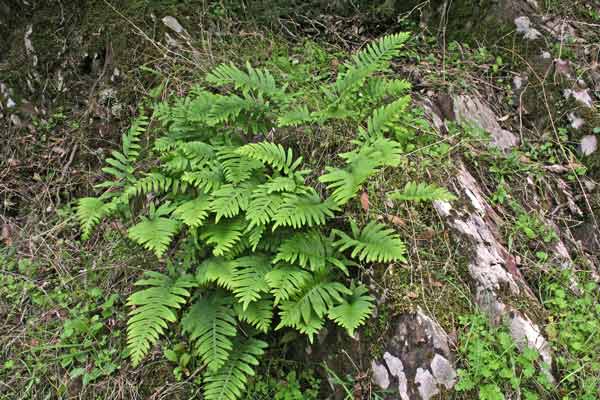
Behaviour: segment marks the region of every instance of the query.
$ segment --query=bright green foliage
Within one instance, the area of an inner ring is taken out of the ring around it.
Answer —
[[[369,292],[365,287],[361,286],[356,287],[354,285],[351,289],[353,293],[339,305],[332,308],[329,312],[329,317],[339,325],[346,329],[351,336],[353,335],[356,328],[363,324],[365,320],[371,313],[373,309],[373,298],[365,294]]]
[[[401,157],[401,150],[400,146],[397,142],[387,139],[381,138],[373,141],[360,147],[356,150],[346,153],[340,154],[341,158],[345,159],[347,167],[343,169],[330,167],[326,167],[327,173],[318,178],[319,180],[327,185],[328,189],[332,191],[331,198],[340,206],[346,204],[350,199],[354,198],[360,189],[362,184],[370,177],[379,171],[380,168],[387,166],[397,166]]]
[[[282,171],[286,174],[289,174],[295,170],[302,162],[302,158],[295,159],[294,161],[292,149],[288,149],[286,154],[286,152],[282,145],[266,142],[260,142],[262,143],[249,144],[239,148],[238,153],[267,164],[277,171]]]
[[[281,319],[277,329],[284,327],[292,327],[307,335],[312,343],[314,335],[319,331],[323,324],[323,318],[334,305],[343,302],[343,295],[353,293],[347,288],[338,282],[328,280],[325,276],[315,276],[308,281],[304,289],[300,293],[281,303],[279,315]]]
[[[244,310],[248,309],[248,305],[261,299],[263,293],[269,293],[269,287],[264,276],[272,270],[271,259],[266,256],[256,255],[254,256],[249,256],[236,259],[236,267],[233,280],[233,292]]]
[[[145,115],[141,115],[134,120],[129,130],[122,135],[122,152],[112,151],[112,157],[105,160],[109,166],[101,169],[106,173],[114,176],[118,181],[100,186],[109,187],[113,185],[121,186],[118,183],[119,180],[127,180],[132,181],[134,169],[134,164],[139,157],[141,148],[140,143],[140,136],[144,134],[149,123],[148,119]]]
[[[159,259],[168,248],[172,238],[177,231],[179,227],[178,221],[164,217],[162,217],[172,211],[172,208],[167,202],[154,212],[153,204],[151,208],[150,217],[142,217],[142,221],[128,229],[128,236],[133,240],[147,249],[153,251]]]
[[[296,233],[282,243],[273,262],[285,261],[292,264],[297,262],[301,267],[314,271],[324,271],[329,263],[346,271],[346,265],[339,257],[334,249],[332,240],[324,236],[317,230],[311,230],[305,233]]]
[[[384,37],[375,42],[371,43],[364,49],[352,57],[352,61],[345,64],[347,68],[345,72],[339,76],[334,85],[335,90],[340,97],[346,96],[354,90],[362,85],[367,77],[376,72],[383,71],[387,69],[392,58],[399,55],[400,49],[410,36],[406,33],[399,33]]]
[[[368,120],[367,130],[365,136],[373,138],[382,136],[385,133],[394,127],[394,125],[406,111],[410,103],[410,96],[404,96],[399,99],[374,111],[372,116]]]
[[[190,309],[182,319],[181,324],[183,329],[194,343],[195,352],[210,372],[218,371],[226,362],[233,348],[232,338],[237,334],[235,314],[231,306],[232,298],[219,292],[215,292],[209,295],[196,300]]]
[[[210,209],[210,203],[208,197],[201,194],[196,198],[182,203],[173,213],[174,216],[191,228],[196,228],[202,226],[206,218],[208,217]]]
[[[189,276],[184,275],[175,280],[159,273],[150,271],[145,274],[146,278],[136,282],[136,286],[151,286],[133,294],[128,298],[127,305],[136,307],[131,311],[127,331],[127,344],[128,352],[134,365],[138,365],[154,343],[156,343],[167,327],[167,322],[175,322],[177,318],[175,311],[185,304],[190,295],[189,289],[197,285]]]
[[[259,363],[258,358],[264,353],[264,349],[269,345],[266,342],[250,338],[235,344],[235,352],[232,352],[227,364],[215,372],[209,371],[204,375],[204,398],[207,400],[234,400],[240,398],[243,394],[247,383],[248,377],[254,375],[254,369]]]
[[[404,261],[405,249],[405,245],[393,229],[389,228],[382,224],[375,221],[372,221],[360,231],[354,222],[351,223],[353,238],[342,231],[336,230],[332,231],[339,237],[339,240],[333,244],[337,246],[339,251],[343,251],[352,248],[351,258],[356,258],[361,261],[372,262],[388,262],[397,260]]]
[[[109,206],[97,198],[87,197],[79,200],[77,207],[77,215],[82,231],[82,239],[86,240],[89,239],[93,229],[107,213]]]
[[[600,321],[600,297],[597,283],[593,282],[584,274],[577,276],[571,272],[563,272],[549,282],[543,283],[543,303],[550,313],[549,323],[546,327],[547,336],[555,352],[556,367],[561,383],[558,390],[562,398],[574,398],[584,400],[600,399]],[[575,294],[567,289],[572,286],[575,281],[579,287],[579,293]]]
[[[543,364],[537,350],[530,348],[519,351],[507,327],[491,327],[485,317],[481,313],[461,318],[464,334],[459,339],[459,355],[462,359],[463,368],[458,370],[459,381],[454,389],[460,392],[477,393],[478,399],[491,400],[502,400],[513,397],[513,393],[520,393],[526,399],[538,399],[547,398],[545,391],[552,387],[548,379],[549,366]]]
[[[434,184],[426,184],[424,183],[408,182],[402,191],[390,193],[390,199],[395,200],[420,202],[425,201],[448,201],[455,200],[456,196],[449,192],[446,188],[440,187]]]
[[[139,166],[133,164],[141,152],[138,139],[147,118],[128,134],[122,157],[114,156],[127,170],[126,179],[120,180],[121,190],[111,190],[98,199],[81,199],[77,212],[86,238],[101,218],[114,215],[137,220],[129,229],[129,237],[161,258],[166,252],[185,262],[170,264],[169,276],[141,282],[152,287],[131,295],[130,305],[137,306],[129,323],[129,344],[134,362],[138,364],[167,328],[167,322],[177,323],[194,348],[192,362],[203,368],[205,399],[238,399],[267,344],[255,338],[274,329],[294,329],[313,340],[328,318],[351,334],[372,314],[373,300],[362,285],[345,286],[353,262],[343,254],[363,263],[404,261],[405,246],[393,229],[372,221],[361,230],[353,221],[352,237],[327,225],[337,216],[337,227],[343,225],[342,206],[355,198],[368,179],[389,167],[397,167],[404,156],[403,144],[385,136],[400,126],[411,99],[403,94],[409,86],[406,82],[385,78],[386,69],[408,36],[400,33],[380,39],[355,56],[335,83],[319,87],[321,104],[304,104],[302,93],[289,93],[269,71],[248,65],[244,71],[233,65],[221,65],[206,77],[206,82],[221,89],[194,87],[186,97],[155,105],[154,118],[159,121],[152,150]],[[289,137],[303,127],[310,131],[317,124],[337,124],[342,120],[345,127],[355,125],[357,134],[351,150],[339,155],[344,166],[326,166],[326,173],[320,176],[306,168],[302,157],[295,156],[291,148],[269,141],[254,142],[258,133],[275,132],[275,137]],[[306,182],[318,181],[328,185],[324,195]],[[366,87],[375,71],[377,84]],[[279,323],[275,328],[271,325],[276,313]],[[183,318],[175,313],[182,306]],[[188,272],[196,277],[190,284]]]

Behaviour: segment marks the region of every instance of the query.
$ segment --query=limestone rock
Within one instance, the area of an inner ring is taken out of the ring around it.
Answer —
[[[401,315],[396,322],[394,332],[385,345],[385,352],[382,359],[372,361],[373,381],[376,385],[391,392],[385,399],[416,400],[428,400],[441,393],[452,388],[456,382],[456,371],[453,364],[453,357],[449,349],[448,336],[436,322],[419,310],[414,313]]]
[[[454,114],[459,122],[475,124],[491,134],[492,140],[492,144],[502,150],[507,150],[519,144],[519,139],[511,132],[501,127],[496,119],[496,115],[489,106],[475,96],[467,95],[458,95],[453,98],[453,108]]]

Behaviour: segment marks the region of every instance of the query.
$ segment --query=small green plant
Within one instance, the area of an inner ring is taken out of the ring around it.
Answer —
[[[550,387],[547,373],[550,367],[542,364],[538,352],[534,349],[526,348],[519,352],[506,327],[492,327],[482,314],[473,314],[460,319],[463,333],[460,338],[459,355],[462,366],[458,371],[459,381],[455,388],[458,392],[477,393],[480,400],[503,400],[507,398],[512,398],[511,394],[516,394],[527,400],[540,399],[539,393]]]
[[[572,282],[577,281],[571,272],[564,271],[556,274],[555,278],[543,285],[543,304],[551,313],[545,330],[555,352],[556,365],[560,379],[558,387],[559,392],[563,399],[571,399],[592,400],[600,397],[600,340],[600,299],[598,295],[598,285],[585,278],[579,280],[584,282],[578,289],[582,292],[577,295],[566,289]]]
[[[527,213],[519,206],[514,202],[510,203],[517,214],[517,216],[513,230],[513,231],[509,238],[509,248],[512,244],[516,233],[521,233],[529,240],[540,240],[544,243],[550,243],[558,239],[556,232],[551,227],[547,225],[537,216],[531,213]]]
[[[408,36],[397,34],[384,37],[352,57],[332,84],[319,87],[321,103],[309,106],[303,102],[307,92],[288,93],[286,86],[279,86],[270,71],[247,65],[245,71],[231,64],[218,66],[205,78],[212,90],[196,86],[187,97],[156,105],[154,117],[161,122],[153,148],[144,157],[140,139],[150,120],[140,116],[123,137],[122,150],[113,152],[104,171],[115,178],[98,186],[108,189],[102,196],[80,199],[77,211],[85,239],[104,217],[116,215],[137,221],[128,230],[128,237],[160,258],[169,252],[171,259],[185,259],[184,263],[171,263],[167,273],[149,271],[135,285],[145,287],[129,297],[130,315],[127,332],[127,348],[134,365],[139,364],[162,335],[169,331],[171,322],[178,324],[192,346],[192,362],[204,367],[203,383],[205,399],[238,399],[268,345],[260,336],[275,330],[290,328],[306,335],[310,342],[329,319],[352,334],[370,315],[374,304],[365,287],[354,282],[346,286],[349,268],[359,263],[405,261],[405,245],[393,229],[373,220],[362,227],[352,221],[350,235],[327,224],[356,196],[371,177],[385,168],[398,166],[402,158],[410,97],[403,94],[409,87],[406,82],[373,75],[385,72]],[[325,174],[314,174],[292,150],[274,142],[255,140],[266,132],[298,132],[303,127],[340,127],[359,123],[352,150],[340,154],[341,164],[325,167]],[[448,200],[453,197],[446,191],[431,185],[407,185],[404,200]],[[190,361],[168,351],[165,355],[185,369]],[[308,180],[322,183],[330,195],[324,198],[314,186],[307,185]],[[139,164],[155,166],[148,171],[140,170]]]
[[[279,370],[267,375],[260,375],[250,383],[247,392],[243,398],[246,400],[266,400],[270,399],[279,400],[319,400],[319,396],[321,381],[315,374],[315,371],[311,369],[304,369],[299,374],[295,369],[288,372]]]

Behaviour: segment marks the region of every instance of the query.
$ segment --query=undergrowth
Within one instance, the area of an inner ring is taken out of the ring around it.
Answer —
[[[273,330],[292,329],[306,335],[311,343],[328,318],[352,335],[369,317],[375,305],[366,288],[354,278],[351,268],[374,263],[405,262],[405,244],[393,229],[375,220],[361,226],[357,221],[342,219],[345,206],[356,198],[370,178],[386,168],[400,165],[412,137],[409,86],[408,82],[386,77],[391,59],[397,56],[408,35],[401,33],[381,38],[350,58],[332,83],[289,91],[290,86],[278,84],[270,71],[247,64],[243,70],[232,64],[221,64],[206,76],[204,84],[194,87],[187,96],[154,105],[153,123],[142,113],[122,139],[122,151],[113,151],[103,171],[114,178],[97,185],[105,190],[100,196],[80,199],[77,210],[84,238],[90,237],[95,226],[107,217],[117,217],[129,223],[128,237],[168,263],[167,271],[148,271],[135,285],[145,287],[129,296],[130,315],[127,331],[127,349],[134,366],[140,364],[162,336],[172,331],[182,333],[193,349],[187,363],[201,369],[205,399],[237,399],[243,394],[248,381],[268,345],[268,336]],[[327,129],[353,129],[350,150],[339,154],[342,162],[326,166],[323,171],[311,171],[294,151],[279,144],[276,139],[306,131]],[[389,196],[400,201],[452,200],[454,195],[434,185],[411,181],[404,189]],[[156,136],[152,148],[143,148],[141,137],[148,129]]]

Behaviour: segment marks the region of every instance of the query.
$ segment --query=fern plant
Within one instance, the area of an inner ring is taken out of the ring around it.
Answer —
[[[269,71],[247,65],[245,70],[231,64],[219,66],[205,78],[209,88],[194,87],[186,97],[156,105],[153,118],[161,124],[153,131],[157,137],[143,164],[154,166],[145,171],[135,163],[141,154],[140,137],[150,121],[142,115],[123,139],[123,151],[114,153],[105,172],[117,179],[98,185],[108,190],[97,198],[80,199],[77,212],[85,240],[102,219],[112,216],[132,220],[127,236],[160,258],[185,257],[187,268],[171,268],[169,274],[150,272],[137,284],[147,287],[131,295],[128,302],[132,309],[128,327],[128,350],[134,365],[138,365],[172,324],[178,324],[193,347],[197,365],[203,367],[204,399],[238,399],[267,345],[260,336],[278,329],[296,329],[311,341],[328,320],[352,334],[369,318],[374,306],[365,286],[350,281],[351,267],[360,264],[405,262],[405,245],[393,229],[373,220],[361,229],[356,222],[350,222],[351,234],[330,227],[329,221],[343,213],[345,205],[353,199],[370,178],[385,168],[398,166],[404,154],[403,145],[387,135],[401,124],[401,116],[410,104],[406,82],[372,75],[385,72],[407,38],[406,33],[383,37],[355,55],[335,82],[324,88],[323,104],[312,110],[295,95],[279,84]],[[306,167],[302,157],[297,157],[292,149],[270,141],[253,142],[250,135],[295,126],[319,124],[341,120],[358,123],[352,151],[341,154],[339,165],[327,167],[321,177]],[[308,181],[325,183],[328,195],[323,197]],[[416,200],[424,198],[423,190],[404,190]]]

